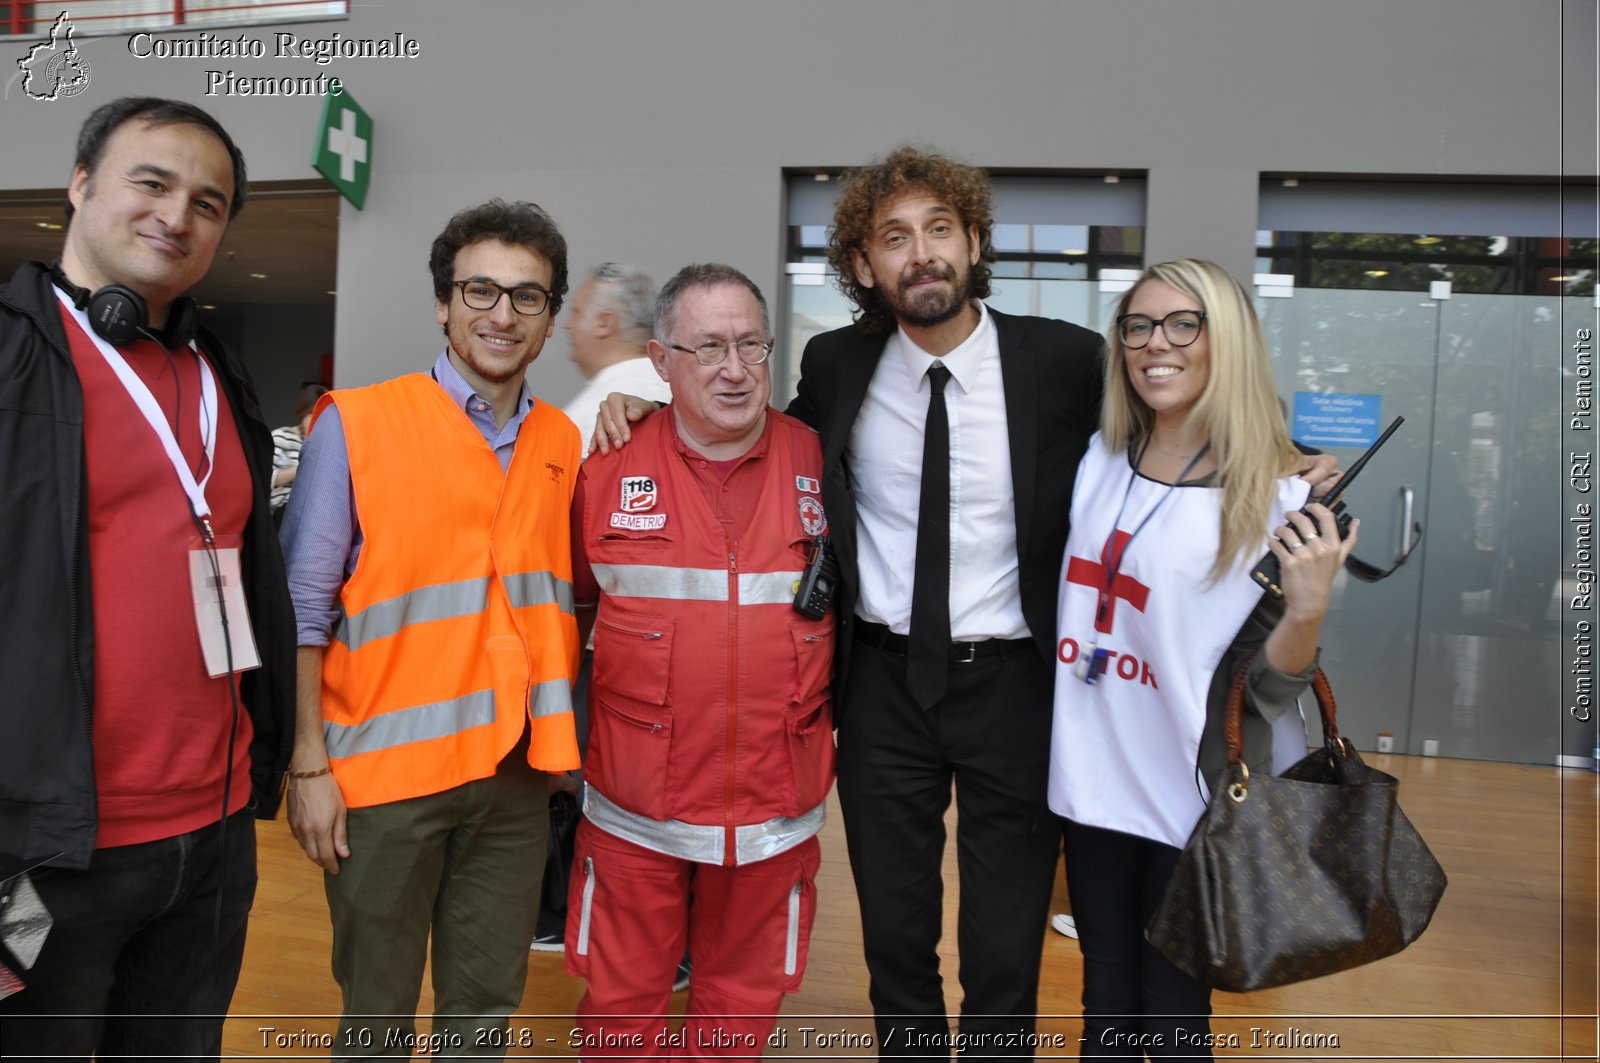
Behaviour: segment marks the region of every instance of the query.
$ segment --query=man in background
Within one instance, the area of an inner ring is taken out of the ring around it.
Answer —
[[[648,276],[632,266],[609,262],[594,268],[575,295],[566,325],[572,349],[572,360],[585,377],[586,385],[563,409],[578,427],[587,454],[599,404],[609,392],[622,392],[665,403],[670,400],[670,391],[646,356],[652,326],[656,291]]]

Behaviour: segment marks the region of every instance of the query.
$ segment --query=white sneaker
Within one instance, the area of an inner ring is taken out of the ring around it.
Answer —
[[[1051,928],[1061,935],[1076,940],[1079,936],[1074,916],[1066,913],[1058,913],[1051,917],[1050,924]]]

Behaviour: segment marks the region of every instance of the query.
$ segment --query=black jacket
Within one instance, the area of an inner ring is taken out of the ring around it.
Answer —
[[[0,879],[44,860],[63,868],[87,867],[94,847],[97,819],[91,726],[94,682],[94,630],[88,543],[83,397],[48,271],[40,263],[26,263],[0,291]],[[251,769],[256,812],[265,819],[273,815],[294,739],[295,623],[269,507],[272,446],[251,381],[242,363],[207,332],[198,339],[211,362],[236,423],[254,485],[254,505],[243,543],[242,563],[253,628],[263,667],[241,674],[241,698],[252,717]]]
[[[1101,353],[1104,340],[1095,332],[1058,320],[1002,314],[989,309],[997,331],[1013,477],[1021,609],[1045,661],[1054,662],[1057,586],[1068,529],[1072,488],[1078,464],[1097,425],[1103,388]],[[831,539],[840,559],[841,585],[835,599],[841,632],[836,644],[835,725],[844,712],[859,577],[857,573],[856,514],[844,452],[888,336],[868,334],[854,325],[814,337],[804,350],[798,394],[786,411],[820,431],[824,457],[823,499]]]

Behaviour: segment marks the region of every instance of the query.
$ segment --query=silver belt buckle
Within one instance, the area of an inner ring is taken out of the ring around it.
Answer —
[[[950,662],[963,664],[975,662],[976,656],[976,649],[977,643],[973,642],[966,642],[962,643],[956,643],[953,645],[965,647],[965,656],[959,657],[952,657]]]

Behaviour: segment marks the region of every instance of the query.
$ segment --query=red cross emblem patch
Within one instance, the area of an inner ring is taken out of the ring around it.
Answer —
[[[1122,557],[1131,534],[1118,529],[1103,548],[1099,562],[1074,556],[1069,561],[1066,582],[1088,586],[1104,599],[1104,609],[1097,609],[1095,631],[1108,635],[1112,630],[1116,606],[1119,599],[1127,602],[1138,611],[1143,612],[1148,598],[1149,588],[1131,576],[1118,572],[1107,596],[1106,577],[1113,547],[1118,557]]]

